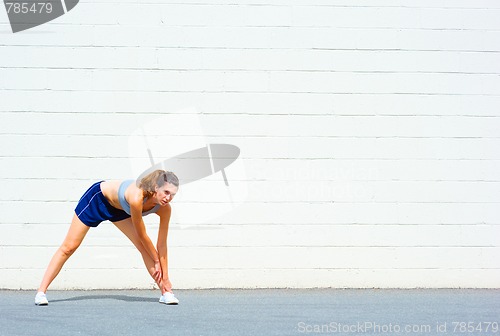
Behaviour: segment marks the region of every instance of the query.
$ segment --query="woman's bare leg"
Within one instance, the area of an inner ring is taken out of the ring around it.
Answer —
[[[150,275],[154,279],[153,275],[156,270],[155,267],[155,263],[142,244],[136,232],[132,222],[131,218],[128,218],[121,221],[113,222],[118,229],[124,233],[139,251],[143,259],[145,265]],[[162,289],[162,283],[155,280],[161,291]]]
[[[90,227],[81,222],[81,221],[75,214],[73,217],[72,222],[66,237],[61,245],[52,258],[48,266],[41,283],[38,292],[46,292],[48,287],[55,278],[58,275],[64,264],[80,245],[88,231]]]

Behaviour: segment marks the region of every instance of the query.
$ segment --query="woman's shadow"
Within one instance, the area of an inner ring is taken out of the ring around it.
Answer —
[[[159,300],[154,298],[148,297],[143,297],[123,295],[84,295],[82,296],[78,296],[70,298],[49,301],[52,303],[59,302],[72,301],[91,300],[95,300],[110,299],[123,301],[128,302],[156,302]]]

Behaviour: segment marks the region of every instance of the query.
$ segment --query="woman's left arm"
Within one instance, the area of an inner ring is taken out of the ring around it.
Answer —
[[[163,287],[162,291],[165,292],[165,291],[172,292],[172,286],[169,279],[168,270],[168,263],[167,240],[168,234],[169,224],[171,213],[171,208],[170,204],[160,208],[157,213],[160,217],[160,222],[158,234],[157,249],[159,257],[161,267],[162,271],[162,281]]]

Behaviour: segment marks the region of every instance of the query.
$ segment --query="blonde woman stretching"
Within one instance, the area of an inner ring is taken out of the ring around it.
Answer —
[[[141,254],[148,271],[158,285],[162,292],[159,302],[167,304],[178,304],[178,299],[174,296],[168,274],[167,237],[171,212],[170,202],[178,191],[179,181],[174,173],[161,170],[157,170],[142,178],[137,187],[133,180],[117,181],[101,181],[92,185],[81,198],[76,207],[72,222],[66,237],[60,247],[51,259],[35,298],[35,305],[47,305],[48,301],[45,293],[51,283],[60,271],[64,264],[80,245],[90,228],[98,226],[102,221],[109,220],[129,238]],[[142,216],[155,212],[160,218],[160,222],[156,249],[147,234]]]

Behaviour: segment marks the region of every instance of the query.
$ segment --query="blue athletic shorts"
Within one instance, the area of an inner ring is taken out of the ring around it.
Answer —
[[[91,186],[80,199],[75,209],[75,212],[79,219],[86,225],[92,227],[96,227],[103,221],[108,220],[112,222],[116,222],[131,217],[131,216],[124,211],[113,207],[104,196],[101,190],[100,185],[101,181]]]

